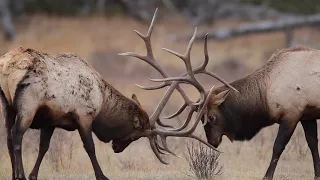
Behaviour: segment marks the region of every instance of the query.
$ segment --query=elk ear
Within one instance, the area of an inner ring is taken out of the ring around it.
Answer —
[[[215,105],[219,105],[223,103],[228,95],[230,91],[231,90],[226,90],[224,91],[223,91],[218,94],[214,96],[214,103]]]
[[[138,100],[136,95],[134,94],[132,94],[132,99],[140,106],[141,106],[140,102]]]
[[[133,120],[133,124],[134,128],[139,129],[143,128],[142,127],[141,125],[139,116],[136,115]]]

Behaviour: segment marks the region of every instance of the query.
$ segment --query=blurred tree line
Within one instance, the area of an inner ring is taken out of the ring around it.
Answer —
[[[41,13],[68,16],[84,16],[97,13],[104,15],[125,15],[130,16],[144,22],[149,22],[153,14],[156,7],[163,8],[162,13],[166,14],[170,11],[177,14],[181,14],[187,17],[193,25],[197,25],[207,23],[213,23],[217,19],[232,17],[239,18],[245,20],[257,20],[287,18],[295,18],[304,15],[316,14],[320,12],[320,0],[0,0],[0,14],[2,17],[2,23],[5,33],[6,40],[14,38],[14,29],[11,21],[12,17],[23,17],[23,13]]]
[[[318,0],[268,0],[236,0],[238,1],[246,3],[250,3],[259,5],[265,3],[269,3],[270,7],[274,8],[280,11],[295,13],[302,14],[308,14],[319,13],[320,11],[320,1]]]
[[[166,6],[170,8],[174,8],[178,10],[187,10],[192,11],[200,7],[209,5],[211,8],[220,4],[227,3],[232,3],[258,5],[266,5],[271,8],[281,11],[290,13],[305,14],[310,14],[320,12],[320,0],[25,0],[25,12],[41,12],[57,14],[64,15],[77,15],[80,13],[87,13],[100,12],[108,14],[119,13],[121,14],[128,13],[134,9],[136,11],[145,11],[151,8],[151,12],[156,7]]]
[[[11,2],[18,1],[20,2],[25,1],[24,11],[31,13],[40,12],[61,15],[88,15],[94,13],[98,13],[106,15],[128,15],[137,19],[143,22],[149,22],[156,7],[164,8],[185,16],[191,20],[192,24],[213,23],[215,19],[230,17],[235,17],[247,20],[257,20],[274,18],[278,18],[284,15],[301,15],[312,14],[320,12],[320,0],[13,0]]]

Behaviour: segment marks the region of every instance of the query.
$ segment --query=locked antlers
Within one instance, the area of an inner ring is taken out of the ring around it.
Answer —
[[[178,77],[170,77],[154,57],[151,44],[151,37],[154,25],[154,22],[157,15],[157,10],[156,10],[146,36],[135,30],[136,33],[141,37],[145,44],[147,52],[145,56],[131,52],[122,53],[118,55],[130,56],[138,58],[148,63],[160,73],[163,79],[149,79],[152,81],[157,82],[161,82],[161,84],[153,86],[144,86],[136,85],[139,87],[146,90],[154,90],[163,88],[169,86],[165,94],[162,98],[154,112],[149,119],[152,129],[146,131],[145,136],[149,138],[151,148],[155,154],[162,163],[167,164],[161,157],[160,154],[166,154],[162,151],[165,151],[173,155],[176,155],[167,147],[166,139],[168,136],[181,137],[188,137],[196,139],[214,149],[215,148],[198,137],[192,134],[200,121],[206,110],[206,106],[208,102],[208,97],[213,93],[213,86],[210,90],[208,94],[196,78],[194,74],[206,74],[215,78],[230,88],[236,91],[238,91],[217,75],[211,72],[206,70],[209,59],[207,48],[207,35],[206,37],[204,47],[205,60],[198,68],[193,69],[191,64],[190,55],[193,43],[198,29],[196,27],[192,37],[184,54],[180,54],[174,51],[164,48],[162,49],[180,58],[184,62],[187,72]],[[190,108],[189,115],[182,126],[178,128],[174,128],[168,125],[163,124],[160,120],[160,115],[175,89],[178,90],[185,102],[181,108],[177,112],[170,116],[166,117],[168,119],[178,116],[188,105]],[[180,85],[182,83],[193,85],[200,93],[200,99],[196,102],[192,102]],[[195,122],[189,130],[184,130],[189,124],[193,114],[197,109],[198,111]],[[156,137],[160,137],[162,146],[160,146]],[[167,128],[156,128],[156,123],[161,126]]]

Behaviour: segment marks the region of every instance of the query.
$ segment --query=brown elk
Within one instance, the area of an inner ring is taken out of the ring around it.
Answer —
[[[207,61],[193,72],[190,60],[190,53],[196,32],[190,41],[185,55],[180,55],[172,51],[167,50],[181,57],[185,64],[187,71],[182,80],[169,76],[154,58],[150,41],[156,12],[146,36],[136,31],[139,36],[144,40],[148,54],[144,56],[133,53],[122,53],[126,55],[137,57],[149,63],[166,78],[171,78],[159,86],[141,88],[150,90],[163,88],[169,86],[166,92],[155,111],[150,118],[146,112],[141,106],[135,95],[132,96],[132,100],[123,95],[109,84],[84,60],[74,54],[64,53],[54,56],[31,49],[18,48],[10,51],[0,58],[0,96],[6,124],[7,134],[7,143],[12,165],[12,179],[25,179],[22,160],[21,145],[23,136],[28,128],[41,129],[39,152],[35,165],[29,177],[31,180],[37,179],[39,167],[43,158],[49,147],[50,140],[55,128],[60,128],[70,131],[78,130],[87,153],[91,161],[97,179],[108,179],[103,174],[96,158],[92,132],[96,134],[99,140],[106,143],[112,141],[112,147],[115,153],[122,152],[131,142],[143,137],[148,137],[151,148],[157,157],[162,163],[166,163],[160,156],[166,152],[176,155],[168,147],[165,138],[169,136],[194,138],[214,149],[209,143],[192,134],[205,112],[205,108],[209,101],[208,97],[213,89],[208,94],[197,80],[194,74],[205,73],[217,78],[228,87],[233,88],[214,74],[205,70]],[[181,131],[173,131],[169,128],[157,128],[155,124],[160,123],[159,117],[168,100],[175,89],[179,91],[188,106],[198,111],[195,122],[190,129],[181,128]],[[200,99],[196,102],[191,101],[179,84],[186,82],[193,85],[200,93]],[[160,136],[161,144],[157,143]]]
[[[320,163],[318,150],[317,127],[316,119],[320,118],[320,92],[317,90],[320,86],[320,78],[319,80],[320,66],[319,51],[301,46],[280,50],[273,54],[268,63],[246,77],[235,81],[230,84],[241,93],[236,93],[229,91],[228,87],[224,86],[215,89],[207,110],[207,122],[205,126],[206,135],[209,143],[217,148],[221,141],[222,136],[225,135],[231,140],[249,140],[253,137],[264,127],[277,123],[279,124],[279,130],[274,144],[272,156],[270,164],[266,173],[263,179],[272,179],[274,174],[275,169],[280,156],[291,137],[298,123],[301,122],[305,133],[306,140],[312,154],[314,167],[315,179],[320,179]]]
[[[315,179],[320,179],[320,162],[318,150],[317,125],[316,120],[320,118],[320,84],[320,52],[317,50],[301,46],[279,50],[273,54],[266,64],[248,76],[230,83],[232,87],[236,88],[239,92],[234,91],[230,91],[230,87],[224,85],[220,87],[214,88],[212,94],[208,96],[209,101],[202,120],[208,142],[216,148],[220,145],[223,135],[227,136],[231,141],[236,140],[242,141],[251,139],[263,128],[278,123],[279,127],[278,133],[273,148],[272,158],[266,173],[263,179],[272,179],[279,159],[286,145],[289,141],[298,123],[301,122],[304,130],[307,143],[312,154],[314,169]],[[172,118],[178,115],[187,107],[184,104],[176,113],[168,118]],[[174,130],[180,130],[189,124],[187,120],[184,125]],[[205,46],[205,51],[207,55],[206,44]],[[166,126],[165,124],[159,123],[161,125]]]

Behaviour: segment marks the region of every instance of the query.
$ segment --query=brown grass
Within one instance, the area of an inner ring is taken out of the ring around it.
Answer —
[[[129,51],[145,52],[142,41],[131,31],[135,29],[146,32],[147,26],[128,18],[118,17],[108,18],[94,17],[78,19],[72,18],[49,17],[38,15],[31,17],[27,17],[24,23],[19,24],[18,35],[15,41],[10,43],[0,39],[0,53],[2,54],[14,47],[22,46],[45,51],[50,53],[65,52],[74,52],[88,60],[105,78],[112,85],[128,97],[133,93],[137,95],[143,106],[151,113],[164,91],[143,91],[135,87],[133,83],[150,84],[147,80],[148,77],[158,77],[157,73],[150,68],[147,64],[135,59],[119,57],[115,54],[120,52]],[[179,159],[169,156],[166,160],[172,163],[168,166],[160,164],[149,147],[147,139],[140,139],[129,146],[123,153],[114,154],[109,144],[101,143],[95,138],[98,159],[105,174],[112,179],[191,179],[183,173],[189,168],[186,159]],[[272,33],[244,37],[220,42],[209,41],[211,59],[209,68],[230,81],[242,77],[262,65],[275,50],[284,46],[285,43],[283,33]],[[219,150],[223,152],[220,157],[220,163],[224,168],[223,174],[218,178],[231,180],[236,179],[262,179],[271,157],[272,148],[276,133],[277,125],[262,130],[252,141],[231,143],[225,137]],[[58,129],[54,134],[50,149],[44,160],[40,170],[40,179],[94,179],[93,169],[77,132],[66,132]],[[306,144],[300,125],[296,131],[282,156],[276,171],[275,179],[313,179],[312,159]],[[167,19],[157,23],[153,39],[153,46],[155,55],[172,75],[177,75],[184,70],[181,61],[161,51],[161,47],[171,48],[179,52],[183,52],[188,42],[171,42],[167,36],[172,33],[191,33],[193,29],[182,18]],[[23,141],[23,157],[26,174],[30,173],[36,158],[38,150],[39,132],[34,130],[28,130]],[[11,169],[9,157],[6,149],[4,124],[1,120],[0,127],[0,179],[10,179]],[[309,46],[318,48],[320,38],[318,31],[310,28],[302,28],[295,31],[296,39],[299,43],[306,37],[310,37]],[[185,144],[192,140],[178,139],[169,139],[170,146],[177,154],[182,155],[186,152]],[[203,44],[200,42],[195,44],[192,53],[192,64],[200,64],[203,59]],[[175,94],[165,110],[165,114],[172,112],[182,101],[178,94]],[[201,76],[201,80],[207,88],[218,83],[213,79]],[[187,91],[195,98],[198,98],[195,89],[187,87]],[[196,132],[204,137],[203,128],[199,126]],[[228,22],[220,22],[216,26],[229,26]],[[181,119],[174,120],[174,124],[181,124]],[[203,31],[209,27],[200,27],[199,31]]]

